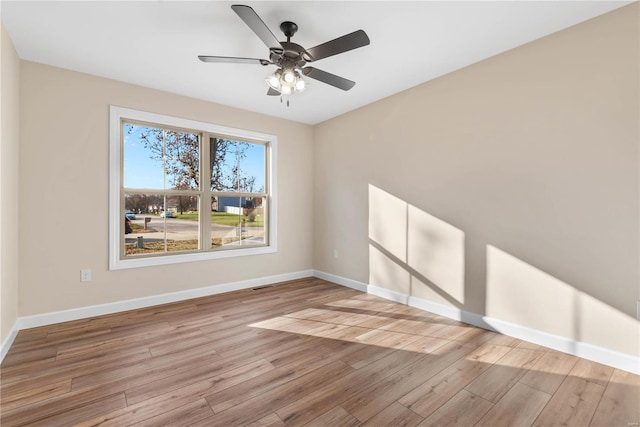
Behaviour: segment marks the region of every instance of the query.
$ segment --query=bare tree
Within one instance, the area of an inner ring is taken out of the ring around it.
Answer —
[[[150,153],[150,158],[162,163],[166,174],[170,180],[169,184],[172,189],[197,189],[200,185],[200,173],[199,169],[200,161],[199,138],[198,134],[156,128],[142,127],[140,134],[140,138],[145,147]],[[222,138],[210,137],[209,144],[209,169],[211,173],[209,184],[212,191],[236,190],[240,179],[243,189],[251,179],[255,182],[255,177],[238,178],[239,170],[236,165],[246,156],[245,151],[250,144]],[[130,135],[134,130],[134,125],[126,125],[126,130]]]
[[[130,210],[137,213],[146,213],[150,212],[152,206],[158,206],[162,205],[163,201],[162,196],[158,195],[154,195],[134,193],[135,194],[127,194],[125,197],[125,209]]]

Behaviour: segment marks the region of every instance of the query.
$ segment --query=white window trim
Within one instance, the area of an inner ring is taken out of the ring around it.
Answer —
[[[109,270],[115,270],[219,259],[242,256],[257,255],[277,252],[277,137],[273,135],[222,126],[209,123],[185,119],[110,105],[109,204]],[[270,165],[268,169],[269,189],[269,209],[268,222],[269,244],[266,246],[181,254],[175,254],[145,258],[120,259],[120,238],[124,224],[121,218],[120,193],[123,157],[121,139],[121,119],[130,119],[168,125],[188,129],[195,129],[217,134],[222,134],[241,139],[246,138],[257,140],[268,141]]]

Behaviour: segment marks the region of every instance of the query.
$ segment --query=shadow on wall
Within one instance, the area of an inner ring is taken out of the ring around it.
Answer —
[[[370,261],[369,284],[405,294],[424,298],[462,308],[465,302],[464,287],[465,261],[465,234],[459,229],[435,217],[372,185],[369,185],[369,257]]]
[[[497,326],[491,324],[491,318],[633,355],[640,355],[640,321],[529,264],[479,238],[470,237],[462,230],[438,218],[375,186],[369,184],[369,284],[413,297],[484,316],[483,320],[488,328],[498,330]]]

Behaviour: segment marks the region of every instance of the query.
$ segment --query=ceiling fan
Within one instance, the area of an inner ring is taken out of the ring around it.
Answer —
[[[262,41],[269,49],[269,59],[263,59],[236,57],[210,56],[197,56],[201,61],[215,63],[237,63],[258,64],[263,66],[275,65],[279,68],[265,80],[269,86],[267,96],[287,95],[304,90],[306,85],[302,75],[346,91],[350,90],[354,86],[355,82],[305,64],[368,45],[370,41],[366,33],[362,30],[358,30],[314,47],[307,49],[291,41],[291,37],[297,32],[298,27],[294,22],[286,21],[281,23],[280,28],[286,37],[286,41],[279,41],[253,9],[245,5],[232,5],[231,7],[236,13]]]

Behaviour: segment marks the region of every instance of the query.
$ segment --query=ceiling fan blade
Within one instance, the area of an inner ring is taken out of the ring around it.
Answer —
[[[251,7],[244,5],[232,5],[231,7],[236,13],[264,43],[268,48],[282,47],[280,43],[262,20]]]
[[[276,96],[280,95],[280,92],[270,87],[267,93],[268,96]]]
[[[211,56],[198,55],[198,57],[202,62],[215,63],[243,63],[250,64],[267,65],[271,63],[264,59],[249,58],[235,57]]]
[[[324,71],[313,67],[305,67],[302,71],[306,76],[346,91],[350,90],[355,84],[355,82],[333,74]]]
[[[358,30],[354,32],[343,36],[306,50],[305,59],[309,62],[318,60],[351,50],[371,44],[370,41],[366,33],[362,30]]]

